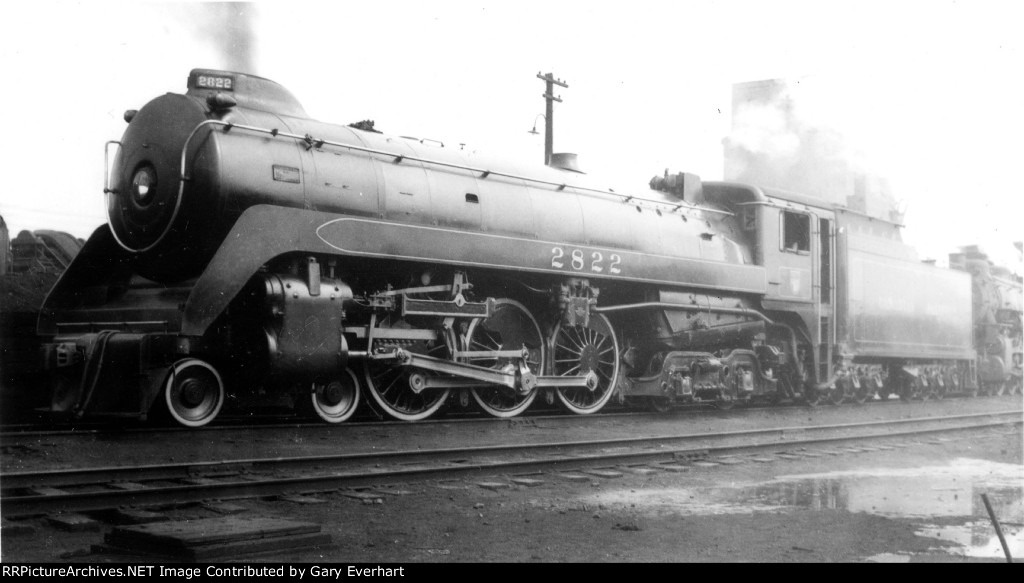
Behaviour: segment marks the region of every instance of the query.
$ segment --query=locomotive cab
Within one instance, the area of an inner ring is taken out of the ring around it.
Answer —
[[[768,344],[779,348],[796,369],[793,391],[801,394],[803,385],[817,386],[827,381],[832,375],[834,333],[835,255],[834,240],[835,211],[821,200],[800,194],[736,183],[710,182],[704,184],[703,197],[710,202],[723,205],[735,212],[746,241],[753,250],[754,261],[765,269],[767,276],[767,289],[758,304],[778,325],[769,329]]]

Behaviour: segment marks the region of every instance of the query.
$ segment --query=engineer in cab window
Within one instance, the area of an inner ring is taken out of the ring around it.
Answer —
[[[794,253],[809,252],[810,229],[809,216],[796,213],[783,212],[783,250]]]

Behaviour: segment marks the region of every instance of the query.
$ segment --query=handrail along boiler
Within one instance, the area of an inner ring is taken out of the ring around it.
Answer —
[[[331,423],[349,419],[365,393],[374,407],[398,419],[423,420],[450,402],[477,405],[492,416],[511,417],[529,408],[538,397],[582,415],[598,411],[613,399],[644,401],[659,409],[680,402],[709,401],[724,407],[754,399],[862,400],[885,387],[908,396],[979,388],[971,274],[922,264],[900,240],[898,226],[805,196],[740,184],[705,181],[686,173],[656,177],[644,193],[618,193],[571,167],[518,167],[512,163],[380,133],[363,124],[333,125],[311,120],[289,91],[271,81],[239,72],[193,69],[185,95],[167,94],[124,116],[129,125],[121,141],[108,144],[107,225],[97,230],[48,296],[38,321],[47,367],[52,373],[51,410],[63,414],[145,417],[156,407],[186,426],[201,426],[214,419],[229,396],[242,402],[294,398]],[[987,338],[1003,342],[985,353],[983,382],[1012,388],[1020,385],[1020,317],[996,308]],[[1011,278],[996,288],[1019,307],[1020,280]]]

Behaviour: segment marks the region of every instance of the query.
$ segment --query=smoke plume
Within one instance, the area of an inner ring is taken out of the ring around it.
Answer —
[[[214,2],[189,5],[188,9],[192,27],[196,32],[196,38],[201,42],[208,43],[216,52],[221,61],[214,66],[228,70],[253,74],[257,74],[257,36],[256,29],[258,10],[256,3],[240,2]]]
[[[865,168],[861,160],[863,154],[854,148],[837,124],[829,123],[832,112],[828,111],[828,100],[805,79],[800,81],[770,80],[736,84],[733,88],[733,125],[731,133],[724,141],[725,179],[791,191],[816,197],[887,219],[894,218],[895,204],[887,180]]]

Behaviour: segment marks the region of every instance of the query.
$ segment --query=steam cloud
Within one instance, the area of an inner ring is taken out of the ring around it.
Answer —
[[[202,42],[210,43],[222,61],[216,66],[229,70],[253,74],[257,73],[256,57],[257,39],[256,29],[257,7],[254,3],[214,2],[212,3],[201,3],[189,6],[189,16],[192,26],[196,31],[196,38]]]
[[[768,80],[733,85],[733,126],[730,136],[724,140],[725,160],[724,179],[787,190],[820,198],[888,219],[894,217],[896,206],[887,180],[866,170],[859,161],[860,155],[849,143],[841,131],[827,122],[829,111],[815,111],[825,106],[805,81]]]

